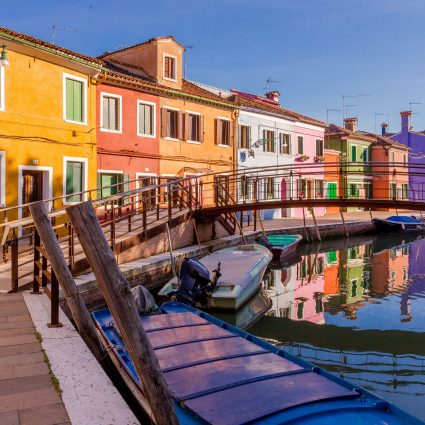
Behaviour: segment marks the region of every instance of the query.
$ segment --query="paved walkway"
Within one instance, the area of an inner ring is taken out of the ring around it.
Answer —
[[[34,326],[23,298],[22,294],[0,295],[0,425],[71,425],[66,409],[59,394],[52,384],[52,378],[40,343],[36,337]]]

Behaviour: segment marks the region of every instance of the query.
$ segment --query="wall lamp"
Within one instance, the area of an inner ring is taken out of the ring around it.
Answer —
[[[7,47],[4,43],[1,47],[2,47],[2,50],[0,56],[0,67],[3,66],[9,66],[10,64],[8,60],[6,48]]]

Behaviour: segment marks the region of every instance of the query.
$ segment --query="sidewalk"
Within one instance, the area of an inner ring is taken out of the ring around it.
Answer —
[[[58,387],[54,386],[49,368],[40,343],[37,339],[34,326],[23,298],[22,294],[0,295],[0,425],[71,425],[68,415],[61,398]]]

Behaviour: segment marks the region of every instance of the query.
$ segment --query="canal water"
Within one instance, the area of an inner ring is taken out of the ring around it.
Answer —
[[[217,315],[246,329],[250,332],[279,346],[283,346],[291,352],[396,404],[425,421],[425,411],[421,405],[425,398],[425,240],[400,236],[390,238],[371,236],[358,239],[327,242],[321,245],[304,245],[293,265],[273,265],[264,279],[264,290],[271,303],[266,302],[264,296],[258,295],[237,316]]]

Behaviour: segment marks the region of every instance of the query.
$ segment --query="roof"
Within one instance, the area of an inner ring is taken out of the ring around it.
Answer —
[[[161,37],[155,37],[143,42],[139,43],[116,50],[106,52],[98,57],[102,59],[108,57],[108,56],[113,54],[120,53],[140,47],[145,45],[150,44],[156,41],[166,40],[170,40],[174,42],[184,50],[186,50],[185,46],[175,40],[173,36],[165,36]]]
[[[67,49],[49,42],[44,41],[40,39],[21,33],[14,31],[4,27],[0,27],[0,37],[3,36],[11,40],[14,40],[32,44],[36,49],[37,47],[49,50],[53,54],[61,53],[79,60],[84,60],[82,61],[88,62],[96,66],[104,66],[104,61],[98,58],[92,57]]]
[[[329,137],[334,136],[341,137],[345,136],[346,137],[356,138],[361,140],[368,141],[372,142],[376,140],[376,134],[375,137],[362,133],[364,132],[358,131],[352,131],[334,124],[329,124],[326,129],[325,132],[325,137]]]
[[[284,117],[288,117],[302,122],[322,127],[326,127],[326,124],[322,121],[316,119],[296,112],[282,107],[278,104],[272,100],[264,97],[239,91],[235,90],[230,90],[234,95],[232,99],[237,106],[251,108],[255,109],[280,115]]]

